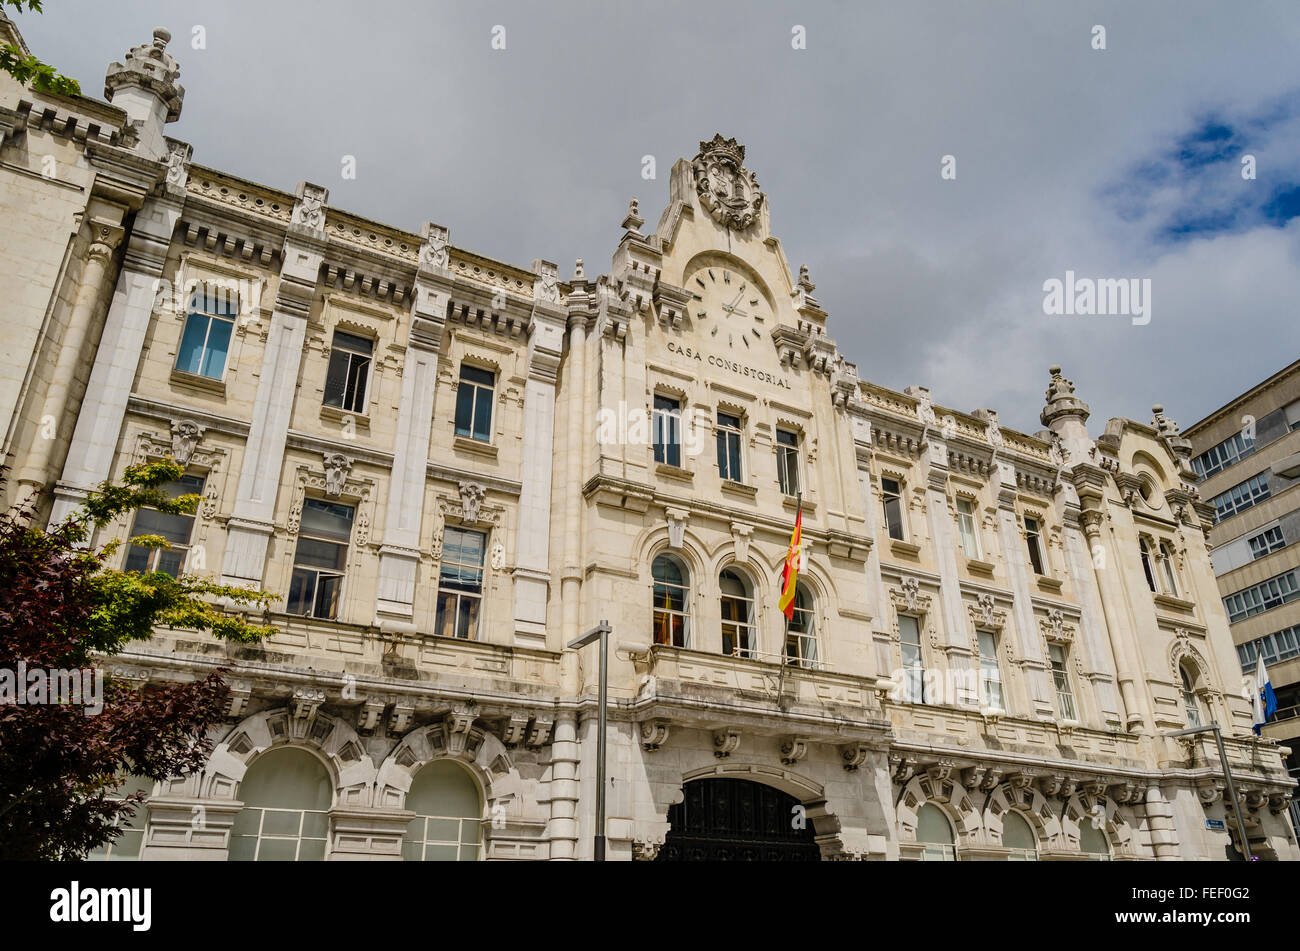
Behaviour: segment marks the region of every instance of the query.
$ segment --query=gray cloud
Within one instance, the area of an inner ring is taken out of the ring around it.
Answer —
[[[1151,214],[1236,185],[1173,178],[1171,189],[1143,202],[1133,168],[1166,153],[1210,114],[1246,118],[1295,93],[1300,24],[1290,0],[1232,7],[1209,2],[857,4],[661,2],[649,7],[603,3],[243,2],[48,0],[46,14],[17,17],[31,47],[99,93],[104,67],[160,25],[170,28],[188,92],[182,121],[168,131],[194,144],[196,161],[286,189],[306,178],[329,186],[333,205],[411,229],[429,218],[450,226],[455,243],[519,264],[547,256],[567,273],[578,256],[592,273],[606,267],[630,196],[653,223],[667,197],[667,169],[717,130],[739,138],[771,201],[773,226],[793,264],[808,263],[835,336],[866,377],[887,386],[929,385],[936,401],[962,410],[991,405],[1008,425],[1034,432],[1049,363],[1061,362],[1100,423],[1113,414],[1145,419],[1154,400],[1188,424],[1297,356],[1298,230],[1263,225],[1166,244],[1152,240]],[[1090,276],[1152,278],[1154,319],[1144,328],[1118,319],[1045,317],[1041,283],[1068,270]],[[1297,136],[1273,134],[1261,141],[1260,189],[1275,189],[1300,163]],[[939,179],[940,156],[957,156],[957,181]],[[1107,27],[1107,50],[1089,48],[1092,25]],[[641,180],[641,157],[656,156],[658,180]],[[808,49],[789,48],[795,23],[807,27]],[[507,50],[489,49],[494,24],[506,26]],[[339,178],[344,154],[357,157],[357,180]],[[207,49],[189,48],[194,25],[206,28]]]

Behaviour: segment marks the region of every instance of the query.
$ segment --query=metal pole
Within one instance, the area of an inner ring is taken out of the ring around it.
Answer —
[[[597,801],[596,832],[594,840],[594,861],[605,862],[606,758],[607,736],[607,690],[608,668],[608,640],[609,626],[607,621],[602,620],[600,625],[602,629],[600,637],[599,704],[597,764]]]
[[[1252,857],[1246,828],[1230,767],[1222,739],[1220,727],[1216,720],[1212,725],[1220,758],[1224,770],[1228,794],[1231,798],[1241,838],[1242,849],[1246,860],[1250,861]]]

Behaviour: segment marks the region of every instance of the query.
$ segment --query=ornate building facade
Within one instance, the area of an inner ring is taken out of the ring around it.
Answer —
[[[109,857],[168,859],[580,859],[593,854],[597,671],[594,650],[564,646],[603,619],[611,623],[608,836],[610,858],[1217,859],[1233,853],[1232,812],[1212,737],[1169,738],[1188,724],[1220,722],[1255,853],[1296,858],[1284,747],[1250,736],[1250,711],[1204,538],[1209,519],[1176,424],[1112,419],[1095,438],[1075,386],[1052,367],[1037,435],[1002,427],[995,411],[944,408],[921,386],[900,393],[864,381],[837,348],[807,268],[791,271],[743,146],[718,135],[672,167],[667,207],[651,230],[632,201],[605,273],[562,279],[555,264],[509,265],[455,246],[445,225],[407,232],[331,207],[327,188],[304,182],[291,194],[205,167],[163,129],[181,113],[180,71],[161,31],[108,69],[104,101],[42,94],[0,78],[0,286],[9,345],[0,356],[8,499],[36,498],[43,519],[63,519],[90,489],[136,462],[172,456],[187,468],[178,490],[202,496],[193,518],[145,512],[105,530],[126,569],[197,572],[272,591],[275,636],[255,648],[170,629],[107,662],[112,675],[145,684],[229,669],[231,708],[205,771],[161,784]],[[804,551],[792,621],[777,611],[778,577],[801,499]],[[163,553],[128,544],[147,530],[172,540]]]

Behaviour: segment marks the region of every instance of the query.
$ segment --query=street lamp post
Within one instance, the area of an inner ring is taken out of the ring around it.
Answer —
[[[1207,726],[1194,727],[1165,734],[1169,737],[1179,737],[1208,732],[1214,733],[1219,756],[1223,767],[1228,795],[1232,801],[1234,812],[1241,838],[1243,854],[1246,860],[1250,861],[1252,857],[1244,820],[1222,738],[1220,725],[1216,721]]]
[[[579,649],[599,639],[600,645],[599,678],[599,705],[598,722],[596,820],[593,850],[593,860],[603,862],[605,858],[605,796],[606,774],[607,718],[608,640],[608,636],[612,629],[607,620],[601,620],[598,626],[567,644],[570,649]]]

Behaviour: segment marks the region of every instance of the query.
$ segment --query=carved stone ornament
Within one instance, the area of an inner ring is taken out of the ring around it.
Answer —
[[[736,522],[732,522],[731,526],[732,536],[735,547],[735,557],[737,561],[742,563],[748,560],[753,527]]]
[[[169,140],[168,144],[169,150],[167,160],[166,182],[169,187],[182,190],[186,187],[188,177],[188,166],[192,153],[192,147],[184,142]]]
[[[419,257],[420,267],[432,269],[446,269],[449,262],[449,228],[429,222],[422,226],[421,233],[424,238]]]
[[[896,606],[911,611],[928,612],[931,602],[931,596],[920,594],[920,585],[919,580],[913,577],[906,577],[901,580],[900,585],[890,588],[890,595]]]
[[[297,190],[297,201],[294,206],[291,217],[291,223],[318,231],[323,230],[325,225],[325,205],[328,199],[328,190],[320,186],[305,182],[300,184]]]
[[[506,555],[504,545],[499,541],[492,546],[490,557],[490,564],[493,570],[500,571],[504,569],[506,564]]]
[[[324,462],[325,480],[324,490],[327,497],[336,498],[341,494],[352,466],[352,460],[341,453],[323,453]]]
[[[783,738],[780,745],[780,757],[783,764],[789,766],[797,763],[806,757],[808,751],[809,739],[794,735]]]
[[[745,230],[757,219],[764,198],[754,174],[743,167],[745,149],[733,138],[724,140],[719,133],[709,142],[701,141],[699,155],[692,161],[697,192],[701,204],[714,220],[734,230]]]
[[[714,755],[718,758],[727,758],[739,748],[741,735],[739,730],[734,728],[722,728],[713,732]]]
[[[870,749],[866,743],[849,743],[839,747],[842,766],[847,771],[855,771],[867,763]]]
[[[475,523],[479,521],[481,504],[485,494],[485,489],[483,485],[470,481],[460,481],[458,485],[461,500],[463,520],[467,523]]]
[[[676,550],[680,550],[684,542],[684,534],[689,514],[685,509],[669,508],[666,513],[669,547]]]
[[[995,598],[990,594],[985,593],[978,596],[975,604],[968,604],[968,609],[973,622],[978,629],[985,630],[1000,630],[1004,628],[1006,619],[1006,612],[997,609]]]
[[[648,752],[657,751],[668,739],[670,724],[667,719],[652,719],[644,721],[640,724],[640,735],[642,748]]]
[[[538,301],[556,304],[560,303],[560,292],[558,286],[558,266],[542,260],[539,264],[539,271],[534,283],[534,298]]]
[[[182,466],[188,465],[192,458],[195,450],[204,433],[204,427],[189,419],[182,419],[171,422],[171,453],[174,459]]]

